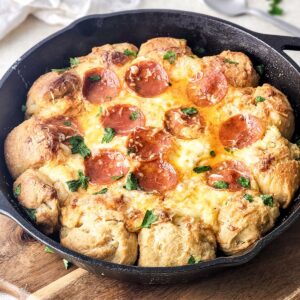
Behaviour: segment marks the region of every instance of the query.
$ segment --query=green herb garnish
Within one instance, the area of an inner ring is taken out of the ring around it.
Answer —
[[[210,171],[212,168],[210,166],[206,166],[206,165],[204,166],[199,166],[194,168],[193,170],[194,172],[199,174],[200,173],[207,172],[205,171]]]
[[[72,154],[79,154],[84,158],[88,157],[91,153],[91,152],[88,148],[84,142],[84,138],[80,136],[74,136],[70,138],[69,137],[69,142],[71,146],[71,150]]]
[[[112,141],[112,140],[116,134],[115,130],[112,128],[104,128],[104,135],[102,139],[102,143],[108,143]]]
[[[198,112],[199,111],[195,108],[193,107],[189,107],[187,108],[183,108],[181,109],[182,113],[183,113],[190,116],[193,115],[197,114]]]
[[[71,267],[72,263],[65,259],[63,259],[63,263],[66,270],[67,269],[70,267]]]
[[[283,15],[283,9],[279,6],[282,1],[283,0],[271,0],[269,4],[270,8],[269,6],[269,14],[274,15],[280,16]]]
[[[240,63],[229,59],[224,59],[224,62],[227,63],[237,65]]]
[[[209,153],[211,157],[215,157],[216,155],[215,151],[213,150],[212,149]]]
[[[265,194],[260,196],[263,201],[264,204],[268,206],[273,207],[273,196],[272,196],[268,194]]]
[[[64,121],[63,125],[64,124],[66,126],[72,126],[72,123],[69,121]]]
[[[101,77],[99,75],[95,74],[96,75],[92,75],[87,78],[91,81],[100,81],[101,79]]]
[[[242,176],[238,178],[237,181],[242,187],[246,188],[250,188],[250,179]]]
[[[175,62],[177,55],[176,57],[176,53],[170,50],[166,52],[163,57],[164,60],[168,60],[170,64],[173,64]]]
[[[128,175],[125,187],[128,190],[136,190],[140,189],[138,182],[138,180],[134,174],[133,173],[129,173],[129,175]]]
[[[24,206],[24,210],[30,219],[34,222],[36,221],[36,209],[32,209],[26,208]]]
[[[230,148],[224,148],[225,151],[231,153],[232,155],[233,151],[231,148]]]
[[[147,210],[144,216],[144,218],[141,225],[140,224],[140,228],[150,228],[152,224],[158,220],[158,216],[153,213],[153,210]]]
[[[49,253],[54,253],[53,249],[47,246],[46,247],[45,245],[44,252]]]
[[[257,96],[255,99],[255,101],[256,103],[263,102],[266,100],[265,98],[261,96]]]
[[[22,105],[21,108],[21,110],[24,114],[26,112],[27,108],[27,106],[26,105]]]
[[[122,174],[120,175],[111,176],[111,179],[115,181],[116,181],[124,177],[124,175]]]
[[[16,198],[20,195],[21,191],[21,184],[18,184],[14,190],[13,193],[15,198],[16,196]]]
[[[249,194],[244,194],[243,198],[249,202],[253,202],[253,196]]]
[[[92,194],[94,195],[103,194],[107,193],[108,189],[109,188],[104,188],[99,191]]]
[[[98,114],[97,112],[96,117],[98,117],[102,115],[103,109],[102,107],[99,107]]]
[[[219,189],[226,189],[230,186],[229,185],[227,182],[220,180],[221,181],[217,181],[213,183],[213,187]]]
[[[78,171],[78,176],[80,177],[76,180],[67,181],[66,184],[67,184],[69,189],[71,192],[75,192],[81,187],[86,190],[87,190],[88,187],[89,177],[85,176],[83,172],[82,171]]]
[[[69,61],[70,62],[70,66],[73,67],[77,66],[80,62],[79,58],[77,57],[73,57],[75,58],[70,58]]]
[[[135,121],[133,120],[137,120],[139,116],[139,112],[137,111],[133,111],[135,112],[132,112],[130,116],[130,120]]]
[[[70,69],[70,67],[64,67],[66,68],[56,69],[51,69],[52,72],[62,73]]]
[[[199,259],[200,260],[195,259],[195,258],[192,254],[188,260],[188,265],[191,265],[199,263],[201,260]]]
[[[130,56],[137,57],[137,52],[129,50],[130,49],[125,49],[123,53],[125,54],[123,55]]]
[[[265,68],[265,67],[262,63],[261,65],[257,65],[256,68],[256,70],[260,76],[263,76]]]

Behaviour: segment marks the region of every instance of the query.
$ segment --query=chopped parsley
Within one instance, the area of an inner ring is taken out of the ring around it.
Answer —
[[[100,81],[101,79],[101,77],[99,75],[95,74],[96,75],[92,75],[87,78],[91,81]]]
[[[144,218],[141,225],[140,224],[140,228],[150,228],[152,224],[158,220],[158,216],[153,213],[153,210],[147,210],[144,216]]]
[[[72,263],[65,259],[63,259],[63,263],[66,270],[67,269],[70,267],[71,267]]]
[[[268,206],[273,207],[273,196],[268,194],[265,194],[260,196],[263,201],[264,204]]]
[[[15,198],[16,196],[16,198],[20,195],[21,191],[21,184],[18,184],[15,188],[13,192]]]
[[[168,60],[170,64],[173,64],[175,62],[177,55],[176,57],[176,53],[170,50],[166,52],[163,57],[164,60]]]
[[[21,111],[25,113],[27,109],[27,106],[26,105],[22,105],[21,107]]]
[[[198,261],[192,254],[188,260],[188,265],[191,265],[199,263],[201,260],[199,259]]]
[[[64,124],[66,126],[72,126],[72,123],[69,121],[64,121],[63,125]]]
[[[224,59],[224,62],[227,63],[237,65],[240,63],[229,59]]]
[[[136,190],[140,189],[138,182],[138,180],[134,174],[133,173],[129,173],[129,175],[128,175],[125,187],[125,189],[130,190]]]
[[[257,65],[256,68],[256,70],[260,76],[263,76],[265,69],[265,67],[262,63],[261,65]]]
[[[67,181],[66,184],[67,184],[70,191],[72,192],[76,192],[81,187],[86,190],[87,190],[88,187],[89,177],[85,176],[83,172],[82,171],[78,171],[78,174],[79,178],[75,180]]]
[[[229,185],[227,182],[220,180],[221,181],[217,181],[213,183],[213,187],[219,189],[226,189],[230,186]]]
[[[115,181],[116,181],[124,177],[124,175],[122,174],[120,175],[111,176],[111,179]]]
[[[139,112],[137,111],[133,111],[135,112],[132,112],[130,116],[130,120],[135,121],[133,120],[137,120],[139,116]]]
[[[114,137],[116,134],[115,130],[112,128],[104,128],[104,134],[102,139],[102,143],[107,143],[111,142]]]
[[[269,7],[269,14],[274,15],[280,16],[283,15],[283,9],[279,6],[282,1],[283,0],[270,0]]]
[[[69,137],[69,142],[71,146],[71,150],[72,154],[79,154],[84,158],[88,157],[91,153],[91,152],[88,148],[84,142],[84,138],[80,136],[74,136],[70,138]]]
[[[70,67],[64,67],[66,68],[55,69],[51,69],[52,72],[62,73],[70,69]]]
[[[197,47],[194,49],[194,53],[198,56],[199,56],[203,55],[206,51],[205,48],[201,47]]]
[[[212,149],[209,153],[211,157],[215,157],[216,155],[215,151],[213,150]]]
[[[77,57],[73,57],[75,58],[70,58],[69,60],[71,68],[72,67],[76,67],[80,62],[79,58]]]
[[[108,189],[109,188],[104,188],[99,191],[92,194],[94,195],[103,194],[107,193]]]
[[[237,181],[242,187],[246,188],[250,188],[250,179],[242,176],[238,178]]]
[[[255,101],[256,103],[263,102],[266,100],[265,98],[261,96],[257,96],[255,99]]]
[[[24,210],[30,219],[35,222],[36,220],[36,209],[32,209],[26,208],[24,206]]]
[[[132,51],[128,49],[125,49],[123,53],[124,55],[129,56],[137,57],[137,52],[136,51]]]
[[[96,113],[96,117],[98,117],[102,115],[103,110],[101,106],[100,105],[97,115]]]
[[[243,198],[249,202],[251,202],[249,203],[253,202],[253,196],[249,194],[244,194]]]
[[[205,166],[199,166],[194,168],[193,170],[194,172],[199,174],[200,173],[207,172],[205,171],[210,171],[212,168],[209,166],[203,165]]]
[[[232,155],[233,151],[231,148],[230,148],[224,148],[225,151],[231,153]]]
[[[48,246],[45,246],[44,251],[44,252],[49,253],[54,253],[53,249]]]
[[[190,116],[193,115],[197,114],[198,112],[198,110],[196,108],[192,107],[186,107],[188,108],[183,108],[181,109],[182,113],[183,113]]]

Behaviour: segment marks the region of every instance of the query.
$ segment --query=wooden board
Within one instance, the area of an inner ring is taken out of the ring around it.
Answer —
[[[57,254],[44,253],[44,246],[30,238],[19,226],[4,216],[0,216],[0,290],[9,283],[27,292],[32,293],[29,299],[150,299],[232,299],[256,299],[282,299],[287,300],[300,299],[300,220],[293,225],[287,232],[262,251],[260,255],[246,265],[224,271],[215,275],[193,283],[162,286],[146,286],[118,281],[88,273],[84,270],[75,267],[65,270],[61,259]]]

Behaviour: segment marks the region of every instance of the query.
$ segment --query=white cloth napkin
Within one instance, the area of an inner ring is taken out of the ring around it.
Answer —
[[[0,40],[11,31],[18,26],[31,14],[48,24],[67,25],[76,19],[89,14],[100,13],[104,13],[123,10],[132,9],[138,6],[141,0],[0,0]]]

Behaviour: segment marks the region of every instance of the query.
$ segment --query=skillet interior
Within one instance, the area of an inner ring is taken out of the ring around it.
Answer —
[[[81,56],[87,54],[93,46],[126,41],[138,46],[148,39],[158,36],[168,36],[187,39],[189,46],[193,49],[201,46],[207,50],[204,55],[216,54],[227,49],[245,52],[256,65],[265,64],[265,76],[261,81],[268,82],[282,90],[288,97],[296,114],[296,131],[300,132],[300,125],[297,121],[297,117],[300,113],[300,76],[299,69],[290,63],[288,59],[269,45],[279,50],[283,45],[294,44],[292,48],[300,50],[300,40],[270,36],[259,35],[218,19],[194,13],[162,10],[144,10],[118,13],[114,14],[89,16],[74,23],[65,29],[46,39],[30,50],[13,65],[3,78],[0,84],[0,101],[1,105],[0,116],[0,210],[14,219],[37,239],[49,245],[69,260],[82,267],[94,272],[121,279],[145,283],[164,283],[188,281],[210,273],[214,270],[247,262],[252,258],[270,241],[288,227],[300,213],[300,202],[297,197],[286,211],[282,213],[273,230],[250,249],[242,255],[229,257],[220,257],[212,261],[205,262],[198,265],[168,268],[146,268],[118,265],[89,258],[74,252],[63,247],[52,239],[39,232],[28,220],[18,205],[12,194],[12,182],[4,162],[3,145],[4,140],[9,131],[24,120],[21,105],[25,103],[26,93],[36,78],[53,68],[59,68],[68,65],[69,57]],[[262,42],[259,38],[265,39],[268,43]]]

